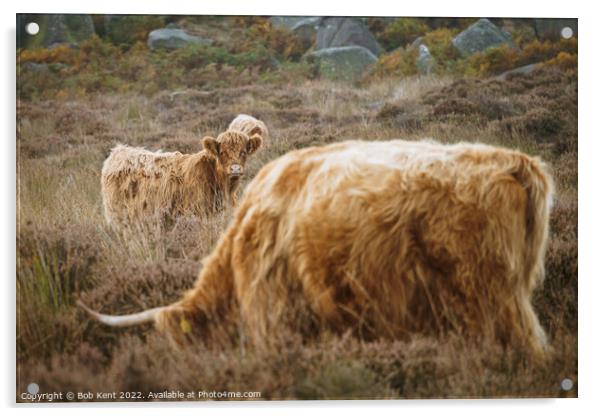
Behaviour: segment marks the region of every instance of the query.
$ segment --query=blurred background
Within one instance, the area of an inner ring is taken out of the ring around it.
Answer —
[[[485,77],[513,70],[528,73],[536,66],[550,66],[568,70],[577,68],[577,19],[538,19],[414,18],[379,17],[359,18],[328,17],[188,16],[130,15],[22,15],[17,16],[19,60],[23,80],[19,94],[22,98],[69,96],[94,92],[119,92],[134,90],[147,94],[174,87],[214,87],[262,82],[297,81],[319,77],[359,82],[394,76],[400,77],[421,74]],[[39,32],[34,36],[27,34],[26,25],[31,22],[38,24]]]

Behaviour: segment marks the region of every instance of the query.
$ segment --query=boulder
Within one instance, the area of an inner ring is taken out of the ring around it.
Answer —
[[[577,19],[542,18],[540,19],[534,19],[535,32],[537,37],[542,40],[547,40],[556,41],[562,38],[562,30],[566,27],[570,28],[572,32],[572,36],[577,36],[578,28],[578,23]]]
[[[26,62],[20,65],[20,70],[26,70],[37,73],[42,73],[53,72],[57,73],[64,69],[68,68],[68,65],[60,62],[52,63],[48,64],[48,63]]]
[[[54,45],[63,44],[78,45],[89,38],[95,33],[93,21],[91,16],[86,14],[31,14],[27,15],[18,15],[18,47],[50,47]],[[39,33],[35,35],[30,35],[25,32],[25,27],[29,22],[34,22],[38,24],[40,29]]]
[[[508,70],[502,73],[496,77],[497,79],[504,80],[509,76],[513,75],[518,74],[526,75],[531,73],[538,67],[539,63],[533,63],[535,64],[530,64]]]
[[[318,24],[322,19],[321,17],[297,16],[273,16],[269,19],[271,24],[277,27],[283,27],[292,30],[299,24],[308,21],[314,22],[314,24]]]
[[[294,25],[291,29],[302,41],[304,46],[307,48],[311,47],[315,43],[317,36],[318,28],[322,18],[305,18]]]
[[[377,56],[383,52],[383,49],[367,27],[360,19],[343,17],[331,17],[329,18],[324,18],[320,23],[317,31],[316,50],[353,45],[363,47],[367,49],[373,54]]]
[[[419,46],[424,44],[424,37],[422,36],[420,36],[416,38],[410,45],[411,48],[419,48]]]
[[[510,34],[502,30],[492,23],[487,19],[480,19],[455,37],[452,42],[461,55],[465,57],[475,53],[484,51],[489,48],[500,46],[504,44],[514,48],[514,44]]]
[[[316,38],[318,27],[323,18],[321,17],[295,17],[275,16],[269,19],[273,26],[287,28],[297,35],[302,41],[305,47],[308,48],[312,46]]]
[[[176,49],[194,44],[203,45],[208,45],[212,43],[212,40],[187,34],[184,30],[172,28],[155,29],[149,34],[147,44],[151,50],[164,49],[170,49],[168,50]]]
[[[338,80],[355,81],[360,79],[370,65],[377,61],[377,57],[371,51],[364,47],[360,46],[345,46],[343,47],[336,47],[323,49],[309,53],[306,57],[307,60],[315,65],[315,69],[318,75],[329,79]]]
[[[431,54],[427,46],[421,43],[418,47],[418,56],[416,62],[417,68],[419,73],[425,75],[430,75],[435,65],[435,59]]]

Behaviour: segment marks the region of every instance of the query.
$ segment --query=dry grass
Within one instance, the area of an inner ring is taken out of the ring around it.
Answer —
[[[165,389],[198,390],[261,391],[263,399],[479,397],[544,397],[577,396],[577,386],[564,393],[559,384],[565,377],[577,382],[577,132],[576,75],[545,71],[501,81],[454,80],[444,77],[385,79],[358,87],[315,80],[287,84],[234,86],[208,90],[193,88],[167,90],[142,96],[134,93],[84,95],[81,99],[29,101],[19,103],[19,160],[17,392],[23,391],[29,382],[37,382],[43,391],[161,391]],[[100,198],[100,169],[109,149],[119,142],[167,150],[195,151],[202,135],[221,132],[238,112],[248,112],[264,120],[271,130],[271,142],[248,162],[247,182],[265,163],[293,149],[355,138],[371,140],[435,138],[444,142],[479,141],[518,148],[543,157],[552,167],[559,194],[552,216],[552,233],[547,258],[547,280],[535,297],[536,308],[549,335],[553,351],[548,362],[535,363],[519,353],[456,336],[440,340],[420,337],[401,342],[364,342],[353,337],[326,334],[310,341],[285,333],[266,350],[245,350],[236,345],[215,349],[199,346],[177,351],[149,327],[118,330],[98,326],[73,305],[77,297],[105,313],[127,313],[172,302],[194,283],[202,258],[209,253],[232,214],[230,210],[209,220],[182,217],[170,232],[148,229],[123,239],[104,224]]]

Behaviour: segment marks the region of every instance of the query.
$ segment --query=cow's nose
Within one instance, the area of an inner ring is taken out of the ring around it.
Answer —
[[[230,174],[235,175],[240,175],[243,173],[243,169],[242,165],[236,164],[234,164],[230,166]]]

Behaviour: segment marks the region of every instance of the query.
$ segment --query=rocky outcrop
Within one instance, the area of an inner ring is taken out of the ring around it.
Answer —
[[[419,73],[423,75],[427,75],[431,74],[435,66],[435,59],[431,54],[427,46],[421,43],[418,47],[418,56],[416,61],[416,65]]]
[[[153,30],[149,35],[147,43],[150,50],[165,49],[171,50],[195,44],[200,45],[208,45],[212,43],[210,39],[189,35],[184,30],[175,28],[165,28]]]
[[[314,43],[317,35],[318,27],[323,18],[321,17],[297,17],[275,16],[270,18],[270,21],[274,26],[287,28],[300,38],[306,48],[311,47]]]
[[[315,69],[318,75],[330,79],[337,80],[356,81],[364,74],[370,65],[377,61],[377,57],[369,50],[361,46],[345,46],[343,47],[336,47],[317,50],[305,56],[307,60],[315,65]]]
[[[373,54],[378,56],[384,51],[376,39],[362,21],[356,18],[336,17],[322,19],[318,27],[316,43],[316,50],[320,50],[330,48],[348,46],[360,46],[366,48]]]
[[[515,75],[517,74],[526,75],[531,73],[537,68],[539,64],[530,64],[526,65],[508,70],[502,73],[496,77],[497,79],[504,80],[509,76]]]
[[[487,19],[481,19],[459,34],[452,40],[453,44],[463,57],[469,56],[477,52],[482,52],[489,48],[500,46],[504,44],[514,47],[511,35],[499,28]]]

